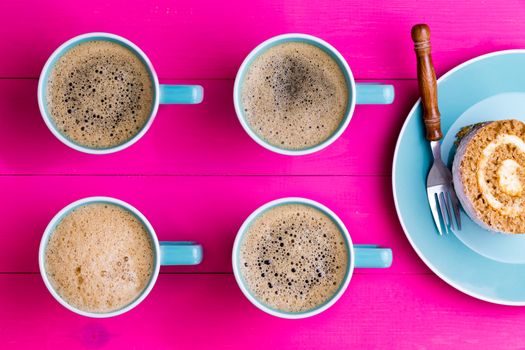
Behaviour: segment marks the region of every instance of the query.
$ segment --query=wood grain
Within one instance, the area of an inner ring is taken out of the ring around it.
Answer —
[[[440,114],[438,106],[437,85],[435,71],[431,53],[430,30],[427,24],[418,24],[413,27],[411,32],[417,61],[417,73],[419,90],[421,97],[421,101],[423,108],[423,118],[425,126],[427,140],[432,141],[439,141],[443,136],[440,124]]]
[[[85,174],[234,175],[390,175],[393,153],[399,131],[408,111],[417,98],[417,83],[413,81],[386,81],[394,84],[398,95],[393,105],[383,106],[358,106],[347,130],[333,145],[312,155],[296,157],[278,155],[259,146],[244,132],[236,116],[233,105],[233,80],[184,81],[184,83],[202,83],[205,90],[205,101],[199,105],[161,106],[152,127],[145,136],[130,148],[115,154],[99,156],[83,154],[69,148],[58,141],[46,127],[39,113],[36,97],[37,80],[0,79],[0,139],[0,168],[0,174]],[[374,137],[369,137],[370,123],[374,123]]]
[[[361,79],[416,78],[416,65],[413,58],[410,28],[416,23],[427,22],[433,30],[434,56],[438,76],[465,60],[492,51],[525,46],[522,18],[525,14],[525,4],[520,0],[457,1],[453,3],[433,0],[376,0],[372,3],[355,0],[336,1],[316,0],[305,1],[301,0],[273,1],[262,0],[219,2],[195,0],[188,4],[175,0],[137,1],[131,6],[127,0],[80,0],[71,2],[36,0],[3,1],[0,8],[3,20],[0,26],[0,77],[38,77],[44,63],[54,49],[67,39],[79,34],[94,31],[106,31],[124,36],[139,45],[151,59],[161,79],[225,79],[233,79],[244,57],[259,43],[272,36],[288,32],[302,32],[318,36],[333,44],[347,59],[356,77]]]
[[[2,223],[0,238],[0,349],[66,348],[113,349],[231,348],[254,349],[338,348],[391,349],[513,349],[525,347],[523,309],[488,304],[459,293],[433,275],[417,257],[404,236],[393,207],[390,182],[392,154],[401,125],[418,96],[414,55],[409,29],[416,23],[427,22],[432,29],[433,58],[438,76],[466,60],[496,50],[524,47],[523,22],[525,3],[520,0],[455,1],[423,0],[328,1],[324,0],[261,0],[222,2],[202,0],[183,2],[176,0],[123,1],[91,0],[66,1],[21,0],[0,2],[0,216]],[[132,203],[150,219],[161,240],[195,239],[204,245],[205,261],[198,267],[164,269],[152,293],[135,311],[104,321],[82,318],[60,307],[47,292],[37,272],[37,246],[46,224],[59,209],[79,197],[108,194]],[[394,263],[390,270],[357,270],[347,294],[328,312],[307,320],[287,321],[271,317],[255,309],[242,295],[229,272],[231,243],[240,224],[259,205],[281,196],[305,196],[326,204],[344,219],[355,243],[377,243],[393,247]],[[138,44],[151,59],[162,83],[202,84],[205,89],[205,101],[197,106],[162,106],[150,131],[140,142],[122,153],[101,157],[80,154],[58,143],[42,122],[36,102],[36,81],[47,58],[61,43],[77,34],[101,30],[121,35]],[[233,79],[241,62],[254,47],[268,37],[288,32],[303,32],[321,37],[336,47],[348,61],[357,79],[395,84],[396,100],[392,106],[358,106],[347,131],[337,142],[318,154],[296,158],[276,155],[259,147],[244,133],[235,116],[232,100]]]
[[[0,329],[0,336],[4,343],[4,348],[37,348],[104,349],[128,348],[145,349],[201,348],[286,349],[371,349],[441,349],[445,348],[468,349],[516,349],[525,347],[523,327],[525,316],[521,309],[488,304],[457,292],[433,275],[355,275],[343,297],[329,310],[313,318],[301,320],[284,320],[269,316],[252,306],[239,290],[232,275],[160,275],[156,285],[146,300],[134,310],[117,318],[101,320],[83,318],[64,309],[49,294],[38,275],[0,275],[0,307],[3,319],[7,320]]]

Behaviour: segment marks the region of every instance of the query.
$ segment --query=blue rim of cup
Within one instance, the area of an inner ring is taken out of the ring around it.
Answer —
[[[317,37],[311,35],[299,33],[289,33],[275,36],[263,42],[250,52],[241,65],[237,73],[234,85],[233,97],[236,114],[243,128],[254,141],[263,147],[269,150],[280,154],[294,156],[305,155],[317,152],[327,147],[337,140],[347,128],[353,115],[356,103],[356,83],[352,72],[347,62],[337,49],[325,41]],[[269,143],[257,134],[251,127],[244,116],[243,108],[240,96],[241,94],[241,88],[247,69],[256,58],[265,51],[284,42],[302,42],[311,44],[321,49],[327,53],[336,61],[344,75],[347,84],[349,97],[346,111],[342,122],[333,134],[328,138],[319,144],[303,149],[290,149],[278,147]]]
[[[336,303],[344,293],[348,286],[352,277],[355,265],[355,252],[351,238],[346,227],[340,218],[332,211],[322,204],[306,198],[298,197],[287,197],[271,201],[261,206],[257,209],[244,221],[237,234],[234,242],[232,254],[232,263],[235,280],[244,295],[254,306],[267,313],[274,316],[286,319],[300,319],[314,316],[326,310]],[[344,278],[337,290],[329,299],[322,304],[314,308],[307,311],[297,312],[286,312],[271,307],[265,304],[256,298],[247,286],[240,270],[240,247],[243,241],[245,234],[255,219],[265,212],[275,207],[288,204],[299,204],[308,206],[318,210],[326,215],[337,225],[345,241],[349,257],[347,268]]]
[[[40,112],[45,124],[57,139],[69,147],[81,152],[91,154],[107,154],[116,152],[128,148],[139,140],[150,128],[157,113],[160,101],[159,92],[160,87],[157,75],[151,62],[144,52],[136,45],[130,41],[120,36],[114,34],[101,32],[93,32],[80,35],[70,39],[57,48],[48,59],[42,70],[39,80],[37,93]],[[97,40],[103,40],[118,43],[133,52],[145,65],[149,73],[154,92],[154,97],[149,118],[139,131],[133,137],[118,145],[105,148],[93,148],[81,145],[68,138],[64,134],[59,131],[54,122],[47,109],[46,92],[48,78],[55,64],[63,55],[66,52],[75,46],[82,43]]]
[[[48,224],[42,236],[39,248],[39,268],[41,276],[48,290],[55,299],[63,306],[67,309],[79,315],[94,318],[107,318],[117,316],[126,313],[141,303],[148,295],[155,284],[160,271],[160,245],[154,229],[147,219],[138,209],[123,201],[115,198],[102,196],[97,196],[80,199],[68,205],[59,211]],[[48,278],[45,266],[45,252],[50,238],[58,224],[72,211],[80,207],[96,203],[115,205],[124,209],[131,213],[142,223],[149,233],[154,251],[154,264],[152,273],[148,283],[139,296],[137,296],[134,300],[124,307],[114,311],[101,313],[85,311],[70,304],[59,295]]]

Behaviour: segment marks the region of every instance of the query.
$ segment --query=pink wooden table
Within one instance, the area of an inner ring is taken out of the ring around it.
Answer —
[[[434,276],[410,248],[396,217],[391,191],[391,162],[396,138],[405,117],[418,96],[410,29],[417,22],[428,22],[433,30],[433,50],[438,76],[466,59],[491,51],[525,46],[525,2],[518,0],[453,1],[437,0],[389,0],[367,1],[289,0],[219,1],[126,1],[122,0],[56,1],[13,0],[0,3],[0,248],[0,348],[175,348],[340,348],[516,348],[525,347],[525,309],[492,305],[461,294]],[[204,247],[205,261],[198,267],[164,269],[149,297],[137,309],[115,319],[97,320],[83,318],[63,309],[48,293],[38,273],[37,246],[47,223],[60,208],[76,199],[93,195],[110,195],[127,201],[141,210],[154,225],[161,240],[198,240]],[[205,101],[199,106],[163,106],[150,132],[133,147],[112,156],[91,156],[72,151],[55,139],[42,122],[36,100],[37,77],[47,57],[59,44],[73,36],[90,31],[106,31],[125,36],[143,48],[154,64],[162,82],[198,83],[205,87]],[[314,318],[297,321],[278,320],[259,311],[246,300],[235,283],[230,266],[231,248],[236,231],[248,214],[263,203],[282,196],[304,196],[322,202],[338,213],[350,229],[354,242],[383,244],[394,249],[394,265],[388,270],[359,270],[341,300],[331,309]],[[319,36],[337,47],[347,59],[358,81],[380,81],[395,84],[396,100],[392,106],[358,106],[349,128],[335,144],[315,155],[293,158],[273,154],[256,145],[243,131],[235,116],[231,95],[236,70],[249,51],[267,37],[286,32],[303,32]]]

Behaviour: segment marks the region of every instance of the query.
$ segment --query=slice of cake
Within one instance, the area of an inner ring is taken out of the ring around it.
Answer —
[[[457,134],[460,139],[455,156],[452,169],[454,186],[459,200],[468,216],[475,222],[484,228],[494,231],[513,234],[525,233],[525,124],[516,120],[504,120],[479,124],[463,129]]]

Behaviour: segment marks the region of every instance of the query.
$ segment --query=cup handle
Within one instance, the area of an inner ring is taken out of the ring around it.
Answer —
[[[202,260],[203,255],[202,250],[202,246],[194,242],[160,242],[160,265],[195,265],[199,264]]]
[[[197,104],[203,102],[203,87],[199,85],[172,85],[160,84],[159,89],[160,87],[159,95],[160,93],[160,104]]]
[[[390,248],[386,248],[375,245],[354,245],[355,255],[355,267],[360,268],[387,268],[391,266],[393,257],[392,255],[392,251]]]
[[[386,84],[366,83],[356,83],[356,92],[357,96],[356,101],[357,104],[391,104],[394,100],[395,93],[393,85]]]

